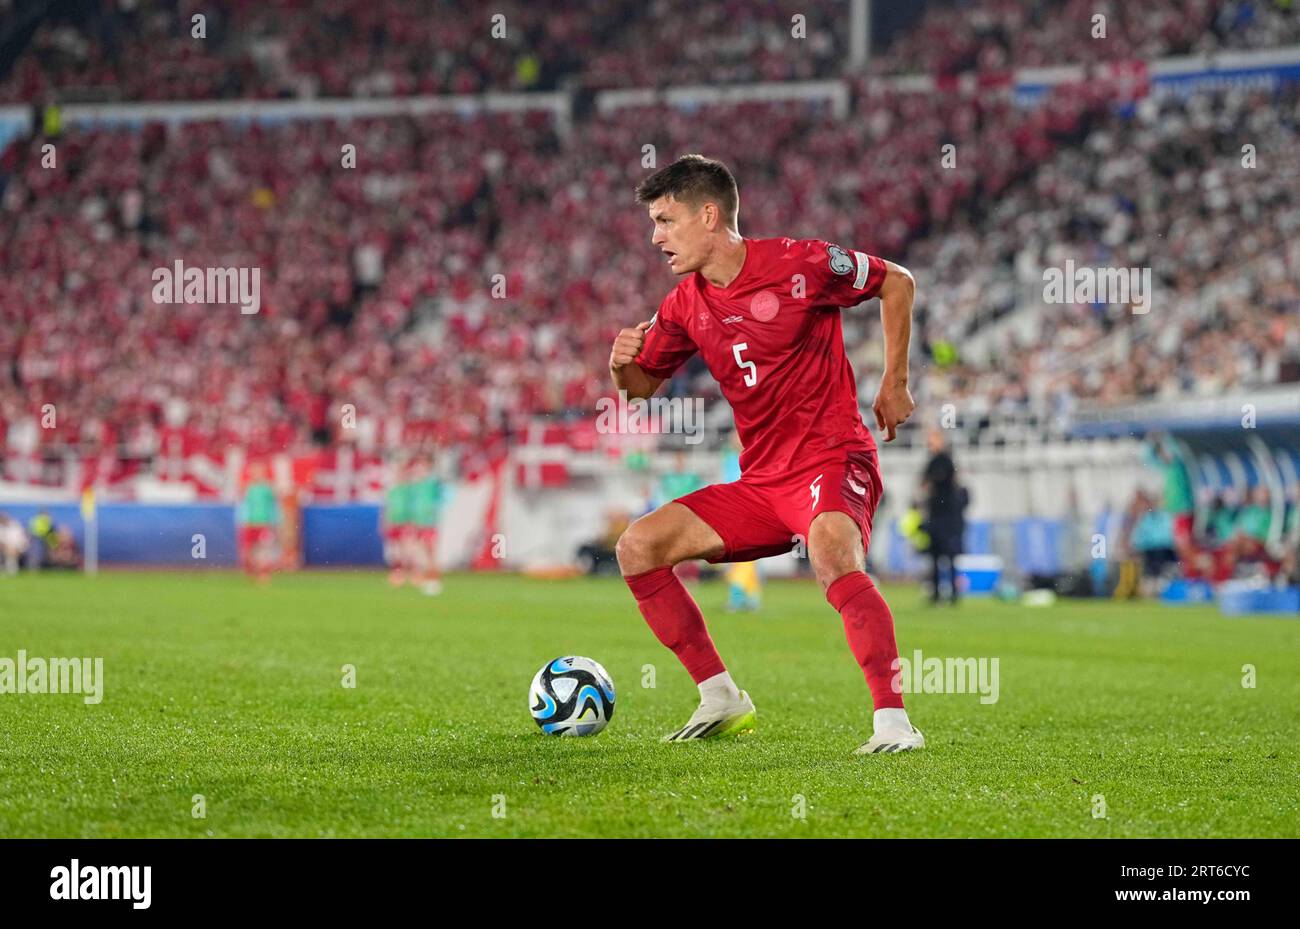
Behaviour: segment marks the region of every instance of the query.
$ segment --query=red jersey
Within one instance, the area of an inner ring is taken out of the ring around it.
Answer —
[[[860,414],[854,374],[845,353],[839,311],[877,295],[887,269],[882,259],[819,240],[745,239],[746,256],[739,274],[727,288],[714,287],[697,271],[683,280],[665,297],[650,326],[636,363],[651,376],[669,379],[697,350],[728,400],[743,447],[739,462],[746,482],[781,481],[853,449],[874,451],[876,445]]]

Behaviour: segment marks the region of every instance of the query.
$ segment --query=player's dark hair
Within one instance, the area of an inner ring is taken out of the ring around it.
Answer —
[[[667,195],[696,207],[707,201],[715,201],[720,208],[724,218],[733,229],[737,224],[739,199],[737,183],[730,170],[720,161],[697,154],[686,154],[642,181],[636,189],[636,200],[645,206]]]

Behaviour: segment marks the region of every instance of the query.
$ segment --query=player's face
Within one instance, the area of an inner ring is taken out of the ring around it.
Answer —
[[[652,242],[665,255],[670,268],[675,274],[682,275],[694,272],[703,266],[708,255],[708,229],[705,223],[706,211],[703,206],[696,208],[668,196],[659,199],[650,204],[649,211],[654,227]]]

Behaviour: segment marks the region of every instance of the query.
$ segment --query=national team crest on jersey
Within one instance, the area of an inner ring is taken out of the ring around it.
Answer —
[[[780,308],[780,301],[776,294],[768,290],[763,290],[753,296],[750,305],[750,314],[757,320],[761,322],[768,322],[776,317]]]
[[[855,267],[853,259],[842,249],[835,245],[830,245],[828,249],[830,269],[835,273],[843,275],[852,273]]]

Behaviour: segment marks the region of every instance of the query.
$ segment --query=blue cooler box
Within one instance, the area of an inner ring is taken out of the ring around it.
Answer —
[[[1002,574],[1002,559],[996,555],[959,555],[954,560],[954,566],[960,588],[966,595],[992,595],[997,588]]]

